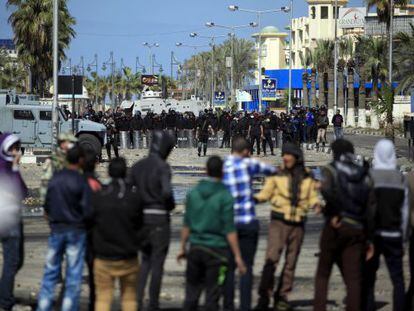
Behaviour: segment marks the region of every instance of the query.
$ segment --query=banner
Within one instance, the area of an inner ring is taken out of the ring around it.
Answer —
[[[157,75],[142,75],[141,78],[141,83],[144,85],[150,86],[154,86],[159,84],[159,76]]]
[[[338,25],[338,27],[342,29],[349,28],[364,28],[365,24],[366,8],[362,7],[354,7],[350,8],[339,8]]]
[[[225,92],[219,91],[214,93],[214,103],[219,105],[224,104],[225,104],[225,98],[226,100]]]
[[[266,79],[262,80],[262,100],[269,101],[275,101],[276,99],[277,80],[275,79]]]

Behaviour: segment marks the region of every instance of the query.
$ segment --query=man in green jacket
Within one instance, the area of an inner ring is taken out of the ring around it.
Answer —
[[[187,196],[184,224],[181,235],[181,251],[177,258],[178,262],[185,258],[187,259],[186,283],[186,296],[183,311],[197,310],[199,297],[204,286],[206,290],[206,311],[214,311],[219,309],[218,304],[227,269],[229,247],[234,255],[237,266],[241,274],[245,273],[246,269],[241,256],[234,222],[233,207],[233,198],[221,181],[222,177],[223,162],[218,156],[212,156],[207,163],[207,173],[209,178],[201,181]],[[190,245],[187,249],[187,241]]]

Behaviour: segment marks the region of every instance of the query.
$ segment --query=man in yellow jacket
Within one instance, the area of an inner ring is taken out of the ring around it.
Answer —
[[[288,294],[292,291],[294,278],[294,274],[304,236],[306,219],[309,210],[319,206],[320,202],[317,187],[317,181],[313,179],[312,174],[304,167],[304,159],[302,150],[298,146],[288,143],[283,146],[282,150],[283,166],[277,175],[267,178],[263,190],[255,196],[257,201],[262,202],[268,201],[272,204],[271,221],[269,226],[268,243],[265,262],[263,269],[259,290],[259,300],[256,310],[268,310],[268,306],[270,301],[270,294],[273,290],[275,272],[283,250],[286,250],[286,259],[282,274],[280,277],[278,289],[274,294],[274,298],[275,310],[292,310],[288,300]]]

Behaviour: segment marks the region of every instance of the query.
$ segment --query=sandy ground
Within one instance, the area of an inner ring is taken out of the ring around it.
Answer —
[[[169,254],[166,264],[161,299],[163,308],[170,309],[180,309],[184,295],[184,273],[185,265],[178,265],[175,260],[179,245],[179,233],[182,221],[182,202],[187,190],[196,184],[203,174],[203,169],[206,158],[197,156],[196,149],[175,149],[169,160],[173,168],[173,182],[179,207],[172,217],[172,240]],[[34,305],[39,288],[42,274],[49,230],[45,221],[40,217],[25,217],[26,247],[26,254],[25,265],[18,275],[16,285],[16,296],[26,304]],[[306,235],[296,273],[296,283],[290,299],[294,302],[297,310],[311,310],[311,303],[313,298],[314,276],[317,263],[317,257],[319,237],[323,220],[320,216],[310,215],[306,231]],[[257,209],[261,227],[260,241],[254,271],[255,277],[254,302],[256,302],[256,292],[265,254],[267,229],[269,222],[270,206],[261,204]],[[377,278],[376,296],[382,310],[391,310],[390,302],[392,293],[392,288],[383,262]],[[345,296],[345,291],[339,271],[335,269],[332,274],[329,293],[330,305],[330,310],[345,310],[342,302]],[[22,165],[23,176],[35,195],[40,184],[41,166],[35,165]],[[307,166],[315,167],[327,164],[331,158],[330,154],[306,151]],[[146,155],[147,150],[129,150],[121,153],[127,158],[129,165]],[[357,153],[367,157],[372,156],[372,140],[368,142],[361,141],[357,149]],[[86,310],[88,291],[85,277],[82,293],[82,310]],[[275,157],[260,158],[265,162],[277,165],[280,161],[280,149]],[[222,149],[211,149],[208,154],[228,155],[229,150]],[[105,179],[106,163],[99,165],[97,170],[99,175]],[[410,163],[402,156],[399,160],[399,164],[409,168]],[[407,280],[408,282],[408,273],[407,258],[405,258]],[[119,306],[116,302],[113,310],[120,310]],[[282,267],[283,261],[278,270],[278,275]],[[358,142],[358,138],[352,137]]]

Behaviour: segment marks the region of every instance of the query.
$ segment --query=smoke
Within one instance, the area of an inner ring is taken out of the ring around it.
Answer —
[[[21,196],[18,189],[13,185],[6,179],[0,177],[0,238],[6,236],[13,230],[17,228],[20,221],[21,215]]]

